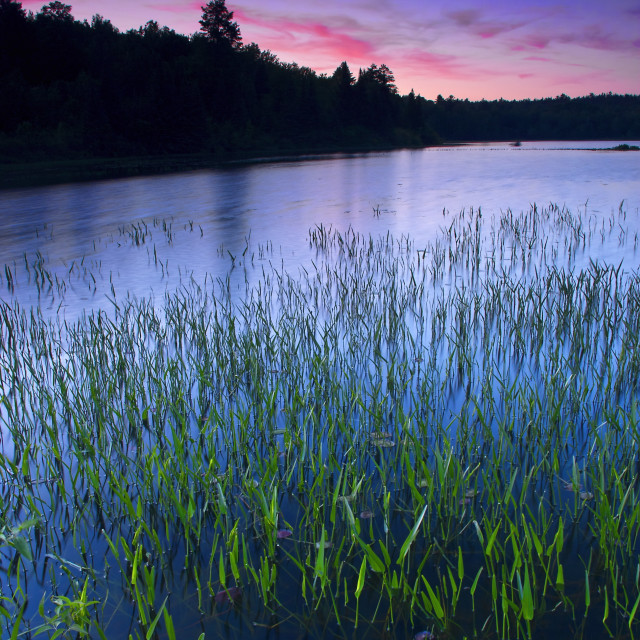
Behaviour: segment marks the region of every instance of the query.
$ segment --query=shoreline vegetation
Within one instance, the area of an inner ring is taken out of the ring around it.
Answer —
[[[400,147],[386,146],[373,147],[329,148],[304,150],[292,150],[288,152],[260,151],[231,154],[223,156],[200,154],[180,154],[161,156],[138,156],[72,159],[29,161],[10,163],[0,163],[0,190],[80,182],[156,175],[219,168],[273,161],[285,162],[290,161],[321,159],[331,155],[355,155],[398,150]],[[614,147],[586,149],[599,152],[608,151],[640,151],[640,147],[624,143]],[[515,141],[511,146],[522,147],[522,141]],[[403,147],[417,149],[427,147]]]
[[[640,95],[602,94],[570,99],[567,95],[535,100],[471,101],[439,95],[433,101],[415,93],[399,95],[392,70],[378,62],[353,74],[346,61],[339,64],[333,74],[318,74],[310,68],[283,61],[254,43],[243,44],[239,28],[222,0],[206,4],[200,31],[186,37],[151,20],[139,28],[120,33],[107,18],[96,14],[90,22],[73,19],[72,6],[53,1],[34,14],[25,10],[20,2],[7,1],[0,4],[0,188],[197,168],[233,161],[310,154],[376,151],[465,142],[539,140],[640,140]]]
[[[252,152],[239,152],[215,155],[201,153],[152,156],[96,157],[89,158],[28,161],[9,163],[0,163],[0,190],[62,183],[145,176],[196,170],[229,167],[244,164],[255,164],[268,161],[297,161],[303,159],[317,159],[332,155],[355,155],[396,150],[393,146],[328,148],[280,150],[256,150]]]

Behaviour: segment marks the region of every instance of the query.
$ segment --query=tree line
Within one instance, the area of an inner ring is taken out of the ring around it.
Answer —
[[[543,100],[470,102],[452,97],[429,100],[414,93],[399,95],[392,72],[385,64],[373,64],[354,75],[345,61],[331,74],[319,74],[306,67],[282,61],[256,44],[243,44],[240,29],[222,0],[214,0],[203,6],[199,32],[186,37],[152,20],[137,29],[121,32],[105,17],[95,14],[90,22],[73,19],[71,6],[58,1],[45,5],[38,13],[26,12],[19,1],[0,0],[0,161],[199,153],[217,157],[240,155],[425,146],[446,141],[474,140],[640,138],[640,96],[601,95],[569,100],[566,96]]]

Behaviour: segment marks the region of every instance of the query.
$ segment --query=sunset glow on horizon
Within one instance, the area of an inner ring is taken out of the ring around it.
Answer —
[[[244,45],[253,42],[277,55],[282,62],[293,62],[330,75],[344,59],[356,77],[360,68],[384,63],[393,71],[400,94],[412,90],[431,100],[440,95],[472,100],[515,99],[555,97],[563,92],[572,97],[603,93],[640,94],[640,3],[636,0],[611,0],[606,4],[592,0],[556,2],[551,1],[511,3],[504,0],[436,0],[427,4],[416,0],[325,0],[321,4],[290,0],[226,0],[241,30]],[[188,0],[164,0],[139,2],[130,0],[67,0],[76,20],[90,19],[97,12],[122,31],[137,28],[152,20],[186,35],[198,32],[203,2]],[[38,12],[46,1],[22,0],[24,9]]]

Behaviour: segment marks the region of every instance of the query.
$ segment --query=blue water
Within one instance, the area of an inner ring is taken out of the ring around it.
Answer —
[[[26,308],[37,307],[51,319],[72,321],[95,309],[111,310],[126,297],[164,302],[164,294],[184,286],[191,290],[211,281],[239,299],[255,284],[275,283],[274,273],[299,274],[340,256],[336,249],[324,255],[309,243],[309,235],[322,229],[351,230],[360,237],[411,237],[410,256],[433,243],[445,227],[464,231],[465,220],[455,215],[462,210],[482,210],[484,232],[489,232],[509,210],[517,214],[554,203],[586,239],[569,247],[551,233],[543,264],[559,255],[562,268],[578,269],[594,261],[620,265],[627,272],[637,270],[640,199],[640,154],[591,150],[593,143],[526,143],[521,147],[492,144],[251,164],[217,170],[0,192],[0,300]],[[345,371],[331,369],[336,379],[355,385],[366,379],[380,382],[390,425],[377,425],[392,430],[398,405],[427,423],[436,414],[445,425],[452,424],[452,442],[466,389],[454,376],[428,403],[428,371],[433,374],[437,389],[451,345],[441,343],[432,363],[427,352],[431,334],[423,314],[424,327],[410,326],[412,346],[405,340],[411,383],[397,398],[395,389],[382,387],[385,377],[379,359],[361,362],[356,344]],[[247,588],[241,610],[220,611],[212,599],[201,612],[192,580],[183,573],[185,548],[167,537],[171,583],[159,582],[158,592],[176,591],[172,614],[185,637],[197,637],[202,629],[232,638],[246,634],[248,621],[262,620],[257,637],[272,637],[257,593]],[[120,596],[122,575],[114,568],[99,578],[96,590],[106,601],[104,618],[113,637],[125,637],[136,627],[134,606]],[[323,637],[340,633],[327,607],[302,631],[297,621],[268,619],[278,637]],[[156,441],[116,444],[112,459],[124,475],[136,476],[128,458],[145,457]],[[99,568],[109,552],[98,528],[104,525],[92,512],[86,517],[91,526],[81,533]],[[67,536],[58,543],[61,555],[77,565],[84,564],[75,539],[67,535],[75,527],[67,510],[55,523]],[[297,391],[296,381],[278,380],[281,364],[268,360],[269,388]],[[300,509],[294,493],[281,494],[279,506],[288,522],[297,523]],[[494,405],[501,409],[489,427],[516,414],[501,390],[494,388]],[[518,380],[518,358],[506,352],[497,375]],[[397,301],[386,298],[388,291],[378,291],[369,301],[379,318]],[[444,292],[454,291],[465,268],[461,265],[437,281]],[[474,530],[469,527],[467,571],[479,569]],[[15,452],[4,423],[0,432],[3,455],[13,459]],[[567,579],[582,580],[583,564],[567,559]],[[371,525],[376,536],[382,536],[379,506],[373,498],[358,507],[377,509],[378,517]],[[285,598],[291,611],[302,606],[296,582]],[[407,524],[397,510],[390,526],[402,540]],[[256,445],[251,475],[260,477],[263,451]],[[31,617],[43,592],[31,578]],[[373,590],[363,600],[363,613],[375,618]],[[572,450],[558,471],[560,478],[571,477]],[[128,536],[127,524],[113,521],[108,533]],[[367,432],[373,428],[357,410],[351,418]],[[343,326],[339,350],[347,352],[349,331]],[[485,365],[480,348],[475,353],[479,370]],[[341,443],[334,453],[341,459],[348,444]],[[295,371],[302,376],[308,363],[297,362]],[[203,534],[203,554],[214,543]],[[628,404],[635,388],[625,390],[623,404]],[[39,489],[46,503],[49,489],[45,483]],[[66,474],[67,491],[73,490],[72,474]],[[221,469],[231,463],[222,449]],[[590,375],[595,363],[588,362],[582,375]],[[279,413],[275,425],[285,427],[284,414]],[[282,473],[291,461],[278,457]],[[241,527],[248,531],[251,525],[246,513]],[[412,636],[412,626],[405,622],[406,637]],[[378,494],[383,487],[375,482],[371,488]],[[529,269],[543,263],[535,256]],[[481,396],[474,377],[473,395]],[[250,407],[251,394],[240,399]],[[539,498],[532,494],[531,513]],[[563,499],[573,500],[573,494],[562,493]],[[493,603],[485,601],[482,608],[490,610]],[[393,498],[404,509],[403,497]],[[205,561],[201,580],[207,580]],[[372,465],[366,475],[376,476]],[[391,456],[385,448],[378,456]]]
[[[462,209],[481,208],[485,216],[497,216],[508,208],[517,213],[528,210],[531,204],[565,206],[594,225],[607,225],[609,216],[624,202],[630,235],[637,233],[640,207],[640,153],[591,150],[616,146],[613,142],[525,143],[517,149],[507,144],[481,144],[350,156],[333,155],[307,160],[259,163],[175,174],[33,188],[0,192],[0,298],[8,301],[14,297],[25,307],[39,305],[46,313],[73,320],[85,310],[110,307],[112,296],[155,297],[178,287],[193,275],[195,281],[226,276],[233,256],[237,266],[245,265],[250,273],[268,261],[294,272],[313,258],[308,251],[309,230],[320,224],[376,236],[390,232],[397,237],[408,233],[420,247],[433,240],[443,223],[443,209],[455,214]],[[39,251],[48,271],[70,281],[63,299],[52,290],[38,292],[29,286],[24,261],[33,262]],[[606,242],[592,247],[589,257],[616,263],[634,260],[633,243]],[[144,223],[150,232],[138,246],[128,234],[132,225]],[[8,291],[2,263],[14,268],[14,291]],[[246,275],[240,268],[230,275],[239,287]],[[255,251],[240,259],[249,239]],[[87,273],[98,274],[94,283]]]

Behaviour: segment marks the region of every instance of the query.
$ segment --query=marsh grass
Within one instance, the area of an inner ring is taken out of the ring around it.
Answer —
[[[639,634],[640,539],[638,392],[640,364],[640,281],[635,270],[590,259],[590,249],[613,238],[628,244],[623,206],[604,221],[551,206],[488,218],[479,210],[444,213],[441,233],[431,245],[417,248],[410,237],[371,237],[318,225],[309,231],[310,264],[293,273],[271,263],[272,248],[249,240],[242,256],[218,251],[233,273],[242,268],[246,286],[232,288],[229,278],[185,280],[161,301],[129,298],[110,284],[110,306],[67,323],[21,307],[13,297],[16,287],[35,287],[39,296],[63,299],[71,284],[105,281],[101,268],[74,264],[61,276],[39,255],[3,269],[7,301],[0,306],[1,403],[0,610],[7,637],[233,637],[279,633],[289,637],[412,637],[428,631],[438,638],[627,637]],[[167,253],[178,230],[168,220],[120,228],[118,241],[128,250],[146,250],[151,264],[165,275],[171,265],[158,257],[158,232]]]

